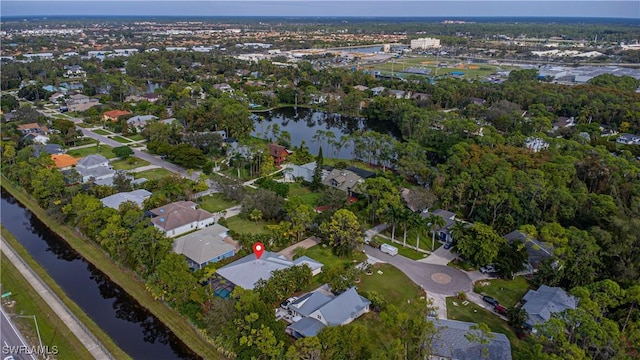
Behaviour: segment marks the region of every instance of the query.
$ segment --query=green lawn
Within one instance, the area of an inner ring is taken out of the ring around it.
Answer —
[[[144,140],[144,137],[142,135],[138,134],[134,134],[132,135],[128,135],[127,138],[128,138],[135,141],[139,141]]]
[[[449,266],[460,269],[466,271],[470,271],[477,270],[477,268],[473,266],[469,263],[465,261],[463,261],[459,259],[455,259],[447,264]]]
[[[44,345],[50,347],[57,346],[59,353],[56,359],[90,359],[91,355],[83,345],[35,290],[18,271],[3,253],[1,264],[1,281],[3,293],[9,291],[13,294],[7,299],[16,301],[15,307],[5,309],[10,314],[36,315],[39,331]],[[37,332],[34,321],[30,318],[13,318],[16,325],[31,344],[38,345]]]
[[[315,207],[317,204],[319,199],[322,195],[319,193],[312,192],[309,188],[296,183],[290,184],[289,191],[289,197],[299,197],[302,201],[304,203],[311,206]]]
[[[520,276],[512,280],[494,279],[496,280],[485,280],[477,281],[474,285],[474,289],[477,293],[489,295],[506,307],[513,307],[526,293],[531,287],[524,277]],[[491,285],[483,285],[488,283]]]
[[[521,340],[518,338],[512,328],[503,320],[491,312],[486,310],[471,302],[466,305],[462,305],[460,301],[454,297],[449,297],[446,299],[447,305],[447,318],[451,320],[456,320],[477,323],[486,323],[493,332],[505,334],[511,342],[511,347],[514,359],[522,359],[523,357],[517,354],[521,354],[525,347],[529,346],[527,339]],[[453,305],[454,301],[458,306]]]
[[[137,179],[140,178],[145,178],[149,180],[153,180],[157,179],[174,174],[174,173],[171,172],[163,168],[157,168],[155,169],[147,170],[142,172],[134,173],[134,177]]]
[[[432,240],[431,232],[427,236],[427,232],[423,230],[419,231],[414,228],[407,228],[406,244],[409,246],[415,247],[419,234],[419,241],[418,245],[420,249],[425,250],[431,252]],[[399,241],[403,241],[403,236],[404,236],[402,227],[396,225],[395,239]],[[434,246],[434,251],[438,249],[442,244],[436,239]],[[385,230],[385,235],[391,238],[391,229],[390,227]]]
[[[116,157],[111,150],[113,149],[107,145],[99,145],[99,150],[97,146],[89,147],[71,150],[67,152],[67,154],[76,157],[84,157],[91,154],[99,154],[109,159]]]
[[[135,168],[149,165],[150,163],[145,160],[135,157],[131,157],[127,159],[114,160],[110,162],[111,166],[116,170],[130,170]]]
[[[402,272],[396,268],[388,264],[375,264],[373,267],[373,275],[363,275],[360,282],[357,286],[359,293],[363,294],[370,291],[375,291],[384,297],[388,304],[392,304],[397,306],[401,306],[409,301],[417,301],[424,294],[420,288],[414,283]],[[377,272],[382,271],[382,276]]]
[[[113,135],[114,134],[110,132],[102,129],[97,129],[92,131],[94,132],[94,133],[105,136],[109,135]]]
[[[110,139],[112,139],[120,143],[129,143],[132,141],[128,139],[121,136],[115,136]]]
[[[237,215],[227,219],[227,227],[237,233],[250,233],[255,234],[262,233],[266,233],[269,231],[264,227],[267,225],[272,225],[277,223],[272,221],[271,222],[261,221],[255,222],[242,218]]]
[[[208,196],[197,199],[201,208],[208,211],[213,213],[230,208],[239,204],[235,202],[224,200],[221,194],[213,194]]]
[[[91,128],[95,125],[84,123],[79,123],[75,125],[82,127],[83,128]]]
[[[333,254],[332,249],[328,246],[325,247],[321,244],[320,244],[305,250],[304,255],[305,255],[323,264],[325,268],[340,267],[344,267],[354,263],[362,262],[366,259],[366,255],[361,252],[354,252],[351,257],[339,257]]]
[[[419,260],[424,258],[428,256],[428,254],[418,252],[412,249],[407,247],[403,247],[401,244],[393,243],[389,240],[380,236],[374,236],[374,240],[379,243],[385,243],[393,246],[398,248],[398,253],[401,255],[414,260]]]

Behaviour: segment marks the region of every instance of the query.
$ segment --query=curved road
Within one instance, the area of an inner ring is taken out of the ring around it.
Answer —
[[[425,263],[412,260],[401,255],[392,256],[370,246],[364,246],[365,253],[370,256],[390,264],[397,268],[410,278],[413,282],[422,287],[428,292],[446,295],[454,295],[458,292],[462,291],[467,292],[472,289],[472,282],[468,275],[462,271],[452,267]]]

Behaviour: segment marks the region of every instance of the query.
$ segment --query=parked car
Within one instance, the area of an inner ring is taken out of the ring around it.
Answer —
[[[494,272],[496,271],[494,265],[490,264],[484,266],[479,269],[481,273],[486,274],[496,273]]]
[[[280,304],[280,307],[284,309],[288,309],[288,307],[290,304],[298,299],[297,297],[291,297],[289,298]]]
[[[484,296],[483,295],[482,300],[491,305],[495,307],[497,305],[499,305],[499,302],[492,298],[493,297],[488,296]]]
[[[452,242],[446,242],[444,245],[444,249],[450,249],[452,246],[453,245]]]
[[[498,304],[497,303],[494,307],[494,311],[499,314],[506,315],[507,311],[507,308],[502,305]]]

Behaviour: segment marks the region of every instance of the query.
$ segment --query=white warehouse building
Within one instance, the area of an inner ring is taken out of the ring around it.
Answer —
[[[440,48],[440,39],[430,38],[419,38],[417,39],[412,39],[410,45],[411,49],[421,49],[436,48]]]

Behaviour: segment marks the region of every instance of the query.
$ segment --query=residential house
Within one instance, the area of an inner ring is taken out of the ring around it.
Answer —
[[[228,235],[229,229],[219,224],[214,224],[208,227],[180,237],[174,240],[173,248],[174,252],[185,256],[190,267],[195,270],[200,269],[210,263],[214,263],[226,258],[234,256],[239,247],[237,242]]]
[[[253,254],[248,255],[218,269],[216,273],[220,278],[216,285],[221,288],[224,288],[230,292],[235,286],[239,286],[244,289],[249,290],[253,290],[258,281],[270,279],[273,271],[286,269],[292,266],[298,266],[307,265],[311,270],[314,276],[318,274],[322,271],[322,264],[308,257],[303,256],[292,261],[287,259],[282,255],[273,252],[265,251],[259,259]]]
[[[138,189],[130,192],[120,192],[106,197],[101,199],[103,206],[112,208],[116,210],[119,210],[121,204],[125,202],[132,202],[136,204],[140,209],[143,209],[143,202],[147,199],[151,197],[152,193],[146,190],[142,189]]]
[[[268,145],[269,155],[273,158],[275,166],[280,166],[282,162],[286,160],[291,153],[285,147],[278,144],[272,143]]]
[[[360,91],[364,91],[363,92],[369,89],[369,87],[362,85],[357,85],[352,87],[355,89]]]
[[[286,332],[296,338],[315,336],[326,326],[339,326],[348,324],[369,311],[370,301],[359,295],[354,286],[337,296],[332,296],[316,291],[304,295],[295,301],[288,305],[288,309],[294,313],[294,322],[286,328]]]
[[[411,95],[411,99],[413,100],[422,101],[426,101],[431,99],[431,95],[430,94],[417,92]]]
[[[34,134],[46,135],[50,132],[49,131],[47,127],[43,125],[42,126],[37,123],[30,123],[26,124],[22,124],[17,126],[17,130],[21,132],[23,135]]]
[[[535,153],[549,148],[549,143],[543,139],[542,139],[538,137],[529,137],[525,139],[524,146],[528,149]]]
[[[113,181],[113,176],[115,175],[115,171],[110,165],[108,159],[101,155],[95,154],[91,154],[79,160],[75,169],[82,177],[82,182],[85,183],[91,181],[98,185],[112,185]]]
[[[516,241],[520,241],[525,244],[528,260],[525,266],[525,273],[530,274],[537,271],[542,261],[552,257],[553,253],[551,249],[547,247],[538,240],[531,237],[519,231],[513,231],[510,233],[505,235],[504,238],[510,243]]]
[[[110,121],[114,122],[118,121],[118,117],[131,114],[131,112],[126,110],[112,110],[110,111],[104,112],[102,116],[103,121]]]
[[[452,212],[445,210],[440,209],[429,211],[429,208],[422,211],[421,215],[423,218],[427,218],[433,215],[443,218],[445,225],[441,228],[436,231],[436,239],[443,242],[452,242],[452,237],[449,230],[457,221],[461,221],[455,218],[456,214]]]
[[[213,88],[220,91],[224,93],[231,93],[235,90],[228,84],[226,83],[223,83],[219,84],[215,84],[214,83]]]
[[[488,339],[488,343],[484,344],[477,342],[470,341],[466,336],[474,331],[470,328],[476,324],[473,323],[443,319],[436,319],[430,318],[436,328],[437,334],[432,338],[431,347],[431,359],[446,360],[469,359],[506,360],[512,360],[510,343],[506,335],[499,333],[491,333],[492,337]]]
[[[77,65],[73,65],[71,66],[66,66],[64,67],[66,71],[63,75],[64,77],[73,78],[77,78],[86,77],[86,72],[83,70],[81,66]]]
[[[159,118],[153,115],[139,115],[130,118],[126,121],[129,127],[131,128],[135,128],[139,131],[140,131],[145,128],[148,122],[151,121],[156,120]]]
[[[579,301],[574,296],[570,295],[562,289],[558,287],[550,287],[546,285],[542,285],[536,290],[529,290],[525,295],[522,300],[525,304],[521,307],[527,312],[528,316],[525,326],[530,329],[535,333],[536,331],[533,326],[544,323],[549,320],[554,313],[559,313],[569,309],[576,309]]]
[[[67,170],[77,165],[79,159],[66,154],[51,154],[53,155],[49,155],[54,162],[56,167],[60,170]]]
[[[557,130],[559,129],[572,127],[576,125],[576,121],[575,121],[574,117],[566,118],[568,117],[559,117],[555,123],[553,125],[553,130]]]
[[[349,167],[345,169],[340,169],[328,167],[329,171],[325,178],[322,181],[323,184],[336,188],[345,192],[347,192],[348,196],[352,196],[358,193],[357,189],[358,185],[364,182],[368,178],[375,176],[375,173],[354,167]]]
[[[100,105],[99,100],[95,98],[91,98],[82,94],[75,94],[70,96],[66,101],[66,104],[69,111],[75,111],[82,112],[87,110],[94,106]]]
[[[636,145],[640,144],[640,135],[636,135],[625,133],[619,136],[616,140],[617,143],[621,144],[632,145]]]
[[[175,237],[196,229],[201,229],[214,223],[215,221],[214,215],[202,209],[196,209],[196,204],[191,201],[177,201],[149,211],[153,215],[151,220],[155,227],[162,231],[169,237]]]
[[[36,145],[32,145],[32,155],[35,157],[39,157],[42,152],[52,155],[59,155],[64,153],[64,151],[60,144],[47,144],[43,145],[35,144]]]
[[[378,86],[370,89],[373,95],[374,96],[378,96],[382,94],[386,89],[386,88],[382,86]]]
[[[392,96],[396,98],[397,99],[407,99],[410,97],[410,93],[402,90],[389,90],[390,96]]]
[[[154,103],[161,99],[161,95],[159,94],[151,93],[147,93],[140,96],[141,100],[147,101],[151,103]]]
[[[306,182],[312,182],[316,166],[316,162],[311,162],[303,165],[299,165],[291,164],[288,168],[284,170],[284,178],[286,182],[293,182],[299,179]]]

